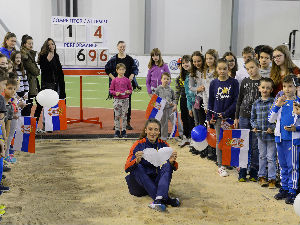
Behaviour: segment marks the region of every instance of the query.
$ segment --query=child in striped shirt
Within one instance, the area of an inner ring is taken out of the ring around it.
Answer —
[[[27,98],[27,97],[29,90],[29,86],[28,81],[25,70],[23,64],[21,60],[21,55],[20,51],[14,51],[11,55],[11,59],[13,63],[14,67],[14,71],[18,74],[20,84],[18,89],[17,91],[17,95],[21,98]]]

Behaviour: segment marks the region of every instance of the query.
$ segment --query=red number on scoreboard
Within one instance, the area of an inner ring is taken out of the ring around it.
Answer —
[[[91,59],[91,61],[95,61],[95,60],[97,56],[96,50],[90,50],[89,53],[88,53]]]
[[[107,61],[108,57],[106,53],[105,54],[106,50],[102,50],[100,54],[100,60],[103,61]]]
[[[101,40],[102,36],[102,28],[103,27],[99,26],[98,27],[94,34],[95,37],[99,37]]]

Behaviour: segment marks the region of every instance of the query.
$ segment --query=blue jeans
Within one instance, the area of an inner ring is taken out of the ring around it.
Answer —
[[[250,131],[249,136],[249,150],[248,154],[250,157],[250,177],[257,178],[257,172],[259,168],[259,157],[258,144],[257,137],[254,132]],[[250,122],[250,118],[240,117],[239,120],[239,128],[242,129],[252,129]],[[247,168],[242,168],[240,169],[239,178],[246,178],[247,172]]]
[[[259,168],[258,177],[267,177],[267,173],[268,175],[268,180],[272,180],[276,178],[276,145],[274,140],[270,141],[265,141],[261,138],[259,136],[258,140],[259,158]],[[268,171],[267,172],[266,167],[268,167]]]

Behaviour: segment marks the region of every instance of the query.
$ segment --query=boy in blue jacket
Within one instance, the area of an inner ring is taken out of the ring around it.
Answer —
[[[300,121],[297,115],[293,113],[293,106],[295,101],[299,103],[300,99],[296,96],[297,78],[295,75],[287,75],[283,80],[283,95],[278,98],[273,105],[269,115],[269,122],[272,123],[276,122],[275,133],[275,140],[277,148],[278,154],[278,158],[280,167],[281,181],[281,187],[278,194],[273,197],[277,200],[285,199],[285,204],[293,204],[296,196],[296,191],[298,187],[299,169],[299,162],[298,147],[300,143]]]

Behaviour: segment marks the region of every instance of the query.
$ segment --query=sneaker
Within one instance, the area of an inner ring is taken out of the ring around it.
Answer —
[[[126,130],[122,130],[121,133],[121,137],[123,138],[127,138]]]
[[[182,141],[182,137],[180,136],[176,137],[173,139],[177,141],[177,142],[181,142]]]
[[[279,193],[278,193],[273,197],[277,200],[281,200],[287,198],[288,194],[288,191],[281,188],[280,187]]]
[[[10,172],[11,170],[12,169],[6,166],[3,166],[3,172]]]
[[[276,181],[277,180],[273,179],[269,181],[268,188],[271,189],[275,189],[276,187]]]
[[[206,158],[208,155],[208,151],[206,147],[204,150],[200,151],[200,154],[199,154],[201,158]]]
[[[2,175],[2,180],[6,179],[6,176],[4,175]]]
[[[163,202],[167,205],[171,205],[173,207],[179,207],[180,206],[180,202],[179,198],[171,198],[169,197],[168,199]]]
[[[5,192],[11,191],[10,190],[10,188],[6,186],[0,185],[0,191]]]
[[[5,205],[0,205],[0,211],[5,210],[6,206],[5,208]]]
[[[246,182],[248,180],[246,178],[242,177],[237,180],[240,182]]]
[[[257,179],[254,177],[249,177],[249,181],[256,182],[257,182]]]
[[[114,136],[114,138],[121,138],[121,135],[119,130],[116,130]]]
[[[166,205],[162,203],[162,200],[154,200],[154,202],[150,203],[148,206],[149,208],[162,212],[166,211]]]
[[[13,157],[10,155],[6,157],[5,158],[6,162],[14,164],[12,163],[16,163],[17,159]]]
[[[126,130],[133,130],[133,127],[128,123],[126,127]]]
[[[265,177],[259,177],[259,178],[258,182],[261,187],[267,187],[269,184],[266,179]]]
[[[189,150],[192,154],[197,155],[199,154],[199,150],[198,152],[193,146],[190,146],[190,150]]]
[[[288,193],[287,198],[286,196],[285,203],[288,204],[294,204],[294,201],[296,197],[296,194],[294,193]]]
[[[225,177],[229,175],[226,170],[225,167],[221,166],[218,170],[218,172],[221,177]]]
[[[0,210],[0,216],[4,215],[6,212],[5,210]]]
[[[190,143],[189,139],[187,139],[184,135],[183,139],[179,145],[181,148],[182,148],[187,145],[191,144]]]
[[[36,130],[36,134],[42,134],[46,133],[43,129],[37,128]]]

